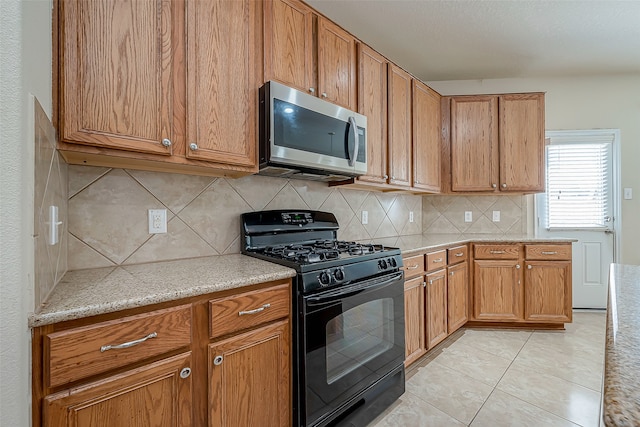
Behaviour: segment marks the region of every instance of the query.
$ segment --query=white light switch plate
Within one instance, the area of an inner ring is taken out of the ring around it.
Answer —
[[[167,213],[166,209],[148,209],[148,229],[149,234],[158,234],[167,233]]]
[[[414,222],[414,213],[415,212],[411,211],[409,213],[409,222],[412,223]]]
[[[362,212],[361,223],[364,225],[368,224],[368,211],[364,211],[364,209]]]
[[[492,221],[495,222],[499,222],[500,220],[500,211],[493,211],[492,214]]]
[[[632,188],[624,188],[624,199],[627,200],[631,200],[632,198]]]
[[[465,211],[464,220],[466,222],[472,222],[472,211]]]

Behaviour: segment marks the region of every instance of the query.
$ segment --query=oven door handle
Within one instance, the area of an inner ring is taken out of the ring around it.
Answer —
[[[390,285],[399,280],[403,281],[404,272],[401,271],[394,274],[387,279],[382,281],[366,281],[361,284],[350,287],[346,290],[342,288],[328,292],[316,297],[309,297],[305,299],[308,306],[317,306],[333,302],[364,292],[380,289]]]

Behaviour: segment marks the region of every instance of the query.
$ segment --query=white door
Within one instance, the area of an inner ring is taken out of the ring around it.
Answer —
[[[572,282],[573,308],[606,308],[607,300],[609,266],[615,258],[616,203],[616,189],[614,177],[614,149],[619,143],[619,130],[592,130],[588,131],[548,131],[546,135],[550,140],[546,147],[546,192],[536,195],[536,234],[540,237],[564,237],[577,239],[573,246]]]

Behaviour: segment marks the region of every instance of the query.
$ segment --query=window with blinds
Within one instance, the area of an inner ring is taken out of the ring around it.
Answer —
[[[551,144],[546,147],[547,162],[546,183],[547,228],[597,229],[606,227],[605,218],[608,214],[611,207],[609,199],[611,168],[611,141],[575,142],[571,143],[563,142],[555,144],[552,138]]]

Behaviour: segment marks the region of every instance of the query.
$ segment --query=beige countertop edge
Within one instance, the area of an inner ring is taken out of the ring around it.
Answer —
[[[604,379],[603,386],[603,416],[605,427],[628,427],[640,425],[640,360],[640,301],[640,266],[612,264],[610,269],[609,282],[609,294],[607,314]]]
[[[473,235],[466,234],[455,234],[451,235],[447,234],[437,235],[433,234],[428,236],[422,235],[401,236],[393,243],[401,249],[403,256],[408,256],[421,253],[428,251],[438,250],[457,245],[461,245],[471,243],[548,243],[569,243],[576,242],[578,239],[561,237],[556,238],[538,237],[524,234],[516,235],[499,235],[501,236],[477,234]],[[390,242],[386,242],[389,246],[393,246]]]
[[[293,269],[239,254],[227,255],[115,267],[71,271],[66,274],[43,305],[39,313],[32,313],[28,319],[28,326],[32,328],[65,321],[77,319],[186,298],[278,280],[294,277],[296,273]]]

